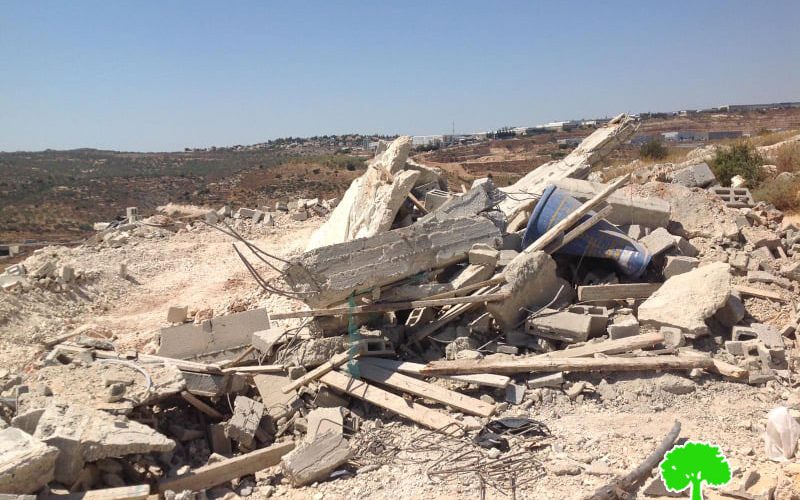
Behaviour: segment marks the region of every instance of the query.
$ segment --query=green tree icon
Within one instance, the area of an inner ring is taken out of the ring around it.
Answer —
[[[685,444],[673,447],[665,456],[660,465],[661,476],[666,487],[670,492],[680,492],[691,486],[691,500],[703,500],[702,489],[703,483],[713,486],[723,486],[731,481],[731,469],[726,459],[718,446],[707,443],[688,441]]]

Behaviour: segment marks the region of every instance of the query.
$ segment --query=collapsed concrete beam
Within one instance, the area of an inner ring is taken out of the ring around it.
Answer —
[[[608,154],[630,138],[633,134],[636,128],[635,120],[622,113],[610,121],[607,126],[597,130],[581,142],[579,146],[563,159],[552,161],[538,167],[510,186],[500,189],[505,192],[512,195],[500,203],[499,207],[506,215],[510,222],[517,214],[533,205],[536,200],[524,195],[538,195],[542,193],[547,185],[557,180],[567,178],[583,178],[591,171],[591,166],[605,158]]]
[[[605,201],[612,206],[612,212],[605,218],[610,222],[617,225],[640,225],[653,228],[660,227],[666,227],[669,222],[671,206],[668,201],[657,198],[647,198],[639,196],[634,196],[627,192],[630,188],[612,193]],[[577,179],[565,178],[553,182],[558,188],[567,191],[569,195],[583,202],[587,201],[605,188],[606,184]]]
[[[312,234],[306,247],[307,251],[317,248],[372,236],[389,230],[399,209],[422,174],[416,170],[404,170],[411,147],[411,137],[402,136],[392,142],[370,162],[365,173],[360,177],[354,180],[326,222]]]
[[[500,232],[488,219],[476,217],[450,219],[419,224],[347,242],[314,249],[291,261],[284,269],[285,280],[295,291],[304,293],[303,300],[312,307],[320,307],[342,301],[355,292],[389,284],[425,271],[446,266],[466,259],[469,251],[474,244],[481,242],[497,248],[501,242]]]

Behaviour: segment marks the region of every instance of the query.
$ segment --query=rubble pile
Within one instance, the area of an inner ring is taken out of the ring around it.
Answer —
[[[800,228],[783,222],[781,212],[763,204],[730,204],[701,157],[691,165],[628,185],[627,175],[607,184],[585,180],[594,166],[634,133],[635,122],[623,114],[595,132],[567,157],[541,166],[510,187],[496,187],[490,178],[478,180],[462,192],[450,192],[440,172],[409,159],[410,137],[382,144],[363,176],[354,181],[340,201],[302,200],[275,208],[299,222],[310,216],[327,217],[300,254],[284,260],[249,247],[261,261],[280,270],[280,279],[266,280],[245,260],[255,279],[268,293],[285,296],[286,310],[253,309],[215,317],[177,303],[168,308],[155,353],[118,351],[112,342],[78,333],[53,343],[35,371],[23,374],[1,373],[0,493],[68,492],[112,488],[117,499],[154,491],[167,497],[184,492],[263,494],[351,477],[409,457],[428,463],[430,479],[480,478],[480,487],[511,491],[543,474],[543,455],[554,437],[545,425],[520,413],[550,404],[557,392],[576,402],[614,389],[590,382],[590,374],[643,376],[670,371],[657,388],[675,396],[695,391],[695,380],[702,377],[744,384],[790,386],[800,315]],[[223,208],[205,215],[208,224],[269,224],[267,210]],[[121,237],[136,216],[125,225],[104,229],[103,242]],[[396,420],[420,427],[404,441]],[[556,475],[573,474],[574,464],[549,467]]]

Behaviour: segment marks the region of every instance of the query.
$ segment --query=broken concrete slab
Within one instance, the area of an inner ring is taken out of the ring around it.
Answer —
[[[53,480],[56,461],[59,451],[56,447],[50,446],[19,429],[12,427],[0,430],[0,492],[10,494],[29,494],[37,492]]]
[[[343,352],[348,348],[349,344],[346,336],[309,339],[288,359],[289,363],[308,368],[312,368],[321,365],[332,358],[336,354]]]
[[[264,354],[271,353],[274,347],[285,335],[285,330],[277,328],[271,328],[269,329],[256,331],[252,333],[251,344],[260,352]]]
[[[183,323],[187,319],[188,315],[188,306],[170,306],[168,310],[167,317],[167,321],[171,323]]]
[[[666,279],[668,279],[679,274],[685,273],[697,268],[699,265],[699,260],[693,257],[679,256],[666,256],[666,262],[663,269],[663,274]]]
[[[326,222],[312,234],[306,247],[306,251],[363,238],[368,238],[389,230],[400,208],[421,174],[418,170],[404,170],[411,147],[411,137],[401,136],[395,140],[382,152],[378,154],[370,161],[364,174],[353,181]]]
[[[265,374],[260,374],[253,377],[254,382],[258,391],[261,396],[265,414],[276,421],[282,418],[288,418],[296,411],[299,404],[298,397],[296,391],[292,391],[288,394],[284,394],[281,389],[291,382],[289,378],[285,375]]]
[[[303,443],[281,459],[281,468],[284,474],[294,486],[298,487],[327,479],[334,470],[349,460],[353,456],[348,444],[341,434],[333,432],[322,435],[310,443]]]
[[[60,450],[55,467],[55,479],[65,484],[71,484],[82,469],[85,462],[93,462],[102,458],[117,457],[133,454],[170,451],[176,446],[174,442],[151,428],[120,416],[113,416],[101,411],[85,407],[57,402],[53,402],[45,410],[39,420],[33,437]]]
[[[227,422],[225,427],[226,435],[230,438],[238,442],[246,447],[250,447],[252,443],[264,412],[264,405],[261,403],[241,395],[238,395],[234,401],[234,408],[232,417]]]
[[[730,265],[724,263],[716,262],[689,272],[675,276],[669,279],[638,308],[638,319],[644,325],[677,327],[687,333],[698,335],[705,334],[709,331],[705,321],[725,305],[731,293]]]
[[[305,437],[305,441],[311,443],[324,434],[331,433],[342,435],[344,423],[343,416],[343,407],[328,407],[315,409],[308,413],[307,418],[308,431]]]
[[[606,331],[609,318],[609,309],[605,307],[592,305],[584,305],[580,304],[570,306],[566,311],[573,313],[587,315],[590,319],[590,337],[602,336]]]
[[[284,269],[286,282],[296,291],[305,293],[304,301],[312,307],[320,307],[343,301],[354,292],[392,283],[424,271],[443,267],[466,259],[470,248],[478,242],[497,247],[501,241],[499,230],[488,220],[483,218],[461,218],[418,224],[386,232],[370,237],[314,249],[292,260]]]
[[[781,238],[775,233],[766,229],[748,226],[741,229],[741,233],[745,240],[756,248],[765,247],[771,249],[775,249],[782,245]]]
[[[475,244],[470,250],[468,254],[468,262],[472,265],[480,265],[487,266],[493,269],[496,267],[499,257],[499,251],[495,247],[483,244]]]
[[[234,357],[237,353],[228,350],[250,345],[253,332],[270,329],[270,321],[266,311],[263,308],[244,312],[215,317],[200,325],[187,324],[161,329],[160,334],[159,356],[183,359],[199,358],[209,360],[228,359]]]
[[[613,208],[611,212],[605,219],[616,225],[636,225],[648,227],[662,227],[668,225],[671,207],[668,201],[657,198],[646,198],[628,193],[623,189],[610,195],[605,201]],[[567,191],[570,196],[584,202],[601,192],[607,187],[606,184],[570,178],[565,178],[553,182],[558,188]]]
[[[676,242],[674,236],[667,231],[664,227],[659,227],[638,241],[647,248],[651,255],[655,256],[660,254],[675,246]]]
[[[551,388],[561,388],[565,381],[563,374],[563,372],[557,372],[552,374],[537,376],[533,376],[527,380],[526,384],[528,389],[533,389],[546,387]]]
[[[509,293],[509,298],[502,301],[487,302],[487,309],[502,329],[509,331],[514,330],[526,316],[526,309],[534,310],[549,304],[554,307],[558,307],[559,303],[567,303],[574,292],[570,284],[556,275],[556,263],[547,253],[541,252],[520,253],[505,269],[506,282],[499,292]]]
[[[430,213],[419,219],[418,223],[422,223],[434,220],[445,220],[451,218],[455,218],[472,217],[490,208],[498,203],[505,198],[505,194],[498,190],[490,179],[485,179],[485,181],[475,185],[466,192],[459,195],[452,196]]]

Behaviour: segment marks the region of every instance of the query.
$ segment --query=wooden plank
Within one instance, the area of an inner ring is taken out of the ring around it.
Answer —
[[[733,364],[717,359],[713,359],[713,366],[707,369],[709,371],[735,380],[746,381],[749,379],[749,370]],[[705,354],[700,352],[686,349],[679,352],[679,355],[693,357],[705,357]]]
[[[286,368],[284,365],[276,365],[260,365],[246,366],[225,368],[221,371],[225,374],[230,373],[238,373],[246,375],[248,374],[271,373],[283,373]]]
[[[280,389],[284,394],[288,394],[309,383],[320,378],[327,373],[344,364],[354,356],[353,347],[344,352],[334,355],[331,359]]]
[[[41,500],[138,500],[147,499],[150,493],[150,485],[139,485],[100,489],[72,493],[63,495],[53,494],[44,494],[37,496]]]
[[[523,250],[523,253],[531,253],[545,249],[551,243],[557,239],[571,227],[579,222],[581,218],[585,215],[619,188],[628,182],[631,174],[626,174],[607,186],[606,188],[584,203],[549,229],[529,246]]]
[[[463,435],[463,425],[448,415],[433,410],[420,404],[408,401],[401,397],[337,371],[332,371],[321,377],[319,381],[332,388],[368,402],[398,414],[412,421],[430,429],[439,430],[448,434]]]
[[[453,290],[434,295],[428,297],[428,299],[433,299],[446,298],[473,291],[494,285],[505,283],[505,278],[502,274],[498,274],[487,280],[469,285]]]
[[[426,365],[419,363],[401,361],[384,358],[365,357],[360,359],[359,363],[366,362],[389,370],[398,371],[402,373],[416,375],[421,375],[421,369]],[[484,386],[500,388],[505,388],[511,381],[510,377],[492,374],[474,374],[472,375],[464,375],[446,376],[440,377],[452,380]]]
[[[218,411],[195,396],[187,391],[182,391],[181,396],[188,402],[197,409],[210,417],[220,420],[224,419],[224,416]]]
[[[379,312],[386,312],[412,309],[420,307],[437,307],[449,305],[465,304],[479,302],[499,301],[508,297],[507,293],[497,293],[478,296],[473,296],[457,297],[438,299],[429,299],[401,302],[383,303],[350,307],[346,306],[342,307],[322,309],[315,309],[282,313],[274,313],[270,314],[270,318],[275,320],[282,319],[310,317],[331,316]]]
[[[422,214],[428,214],[429,212],[421,202],[420,200],[416,198],[413,194],[409,192],[408,195],[409,200],[414,204],[416,208],[420,210]]]
[[[490,417],[493,413],[496,406],[474,398],[435,385],[371,363],[367,361],[361,360],[357,363],[358,375],[362,378],[418,396],[457,408],[463,412],[483,417]]]
[[[118,359],[134,361],[140,361],[145,363],[150,362],[158,362],[171,364],[184,371],[213,374],[222,374],[222,371],[218,365],[201,363],[160,356],[137,353],[135,359],[130,359],[118,353],[111,351],[107,351],[95,350],[95,357],[99,359]]]
[[[659,332],[653,332],[624,338],[599,342],[591,343],[578,347],[560,350],[534,356],[532,357],[541,359],[546,358],[566,358],[589,357],[598,354],[618,354],[628,352],[637,349],[651,347],[664,342],[664,336]]]
[[[661,287],[662,283],[634,283],[630,284],[616,284],[600,285],[578,286],[578,298],[579,302],[590,301],[623,300],[626,299],[646,299]]]
[[[774,300],[782,302],[788,302],[788,299],[784,298],[781,294],[768,290],[764,290],[753,287],[742,285],[737,285],[732,288],[740,293],[740,294],[750,296],[766,299]]]
[[[278,464],[281,458],[295,447],[293,442],[285,442],[261,449],[209,465],[192,470],[180,477],[161,480],[158,484],[158,491],[162,493],[168,490],[177,491],[189,490],[194,491],[204,490]]]
[[[491,359],[443,361],[435,361],[428,364],[421,372],[427,375],[440,375],[482,373],[497,373],[506,374],[567,371],[576,372],[652,371],[671,370],[688,370],[696,368],[713,368],[713,360],[709,357],[654,356],[627,358],[618,357],[596,358],[547,358],[531,357],[495,360]]]

